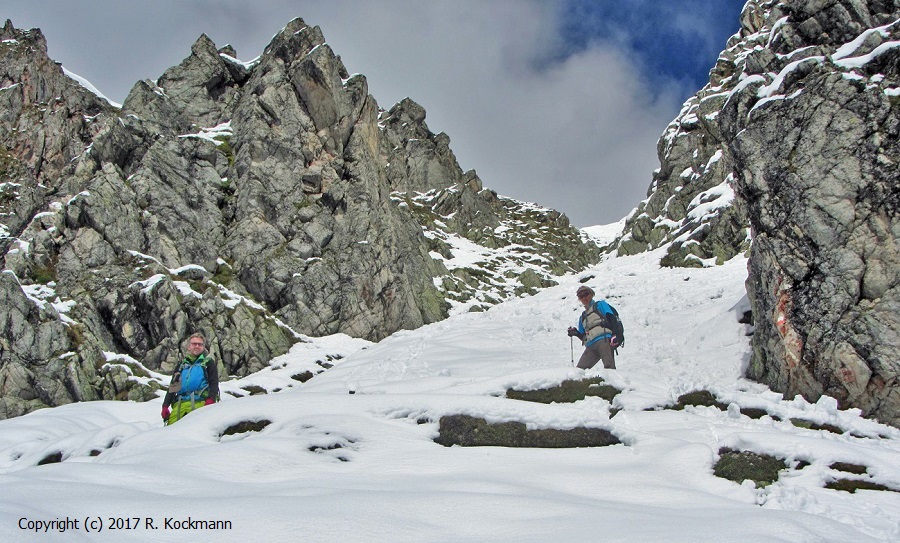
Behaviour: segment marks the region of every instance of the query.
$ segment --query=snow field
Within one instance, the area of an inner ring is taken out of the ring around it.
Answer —
[[[583,273],[559,278],[559,286],[501,304],[485,312],[461,314],[414,331],[402,331],[375,345],[343,336],[309,339],[263,371],[222,388],[256,385],[278,393],[240,398],[224,394],[222,403],[199,410],[174,426],[162,428],[159,403],[92,402],[45,410],[0,423],[0,539],[14,541],[243,541],[257,536],[269,541],[548,541],[685,542],[708,541],[894,541],[900,539],[900,493],[870,491],[843,492],[822,488],[837,475],[828,465],[838,461],[867,465],[870,479],[900,489],[900,431],[837,409],[834,400],[788,399],[740,376],[749,358],[749,327],[736,322],[745,309],[746,260],[738,258],[720,267],[691,270],[658,268],[659,253],[610,259]],[[495,422],[522,421],[530,428],[600,427],[614,432],[624,444],[600,448],[568,449],[447,448],[434,443],[440,416],[461,413]],[[581,371],[571,366],[582,350],[564,334],[581,313],[574,292],[581,283],[591,286],[621,312],[628,338],[617,359],[618,369]],[[786,471],[780,480],[763,489],[714,477],[711,469],[721,447],[778,455],[791,463],[810,462],[804,469]],[[502,398],[508,388],[531,389],[596,375],[624,391],[610,403],[595,397],[571,404],[544,405]],[[143,520],[140,529],[99,532],[36,533],[19,528],[20,519],[66,519],[134,517]],[[689,407],[683,411],[665,410],[680,394],[702,388],[714,392],[730,409]],[[230,520],[231,529],[215,531],[164,529],[166,518]],[[302,385],[289,377],[329,355],[335,365]],[[839,426],[849,431],[842,435],[793,427],[791,416]],[[262,431],[221,436],[233,423],[270,420]],[[740,414],[738,407],[762,407],[775,416],[754,420]],[[61,451],[63,462],[36,466],[41,459]],[[159,529],[146,529],[147,518]]]

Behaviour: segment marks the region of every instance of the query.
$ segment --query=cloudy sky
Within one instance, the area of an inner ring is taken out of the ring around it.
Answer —
[[[220,47],[231,43],[242,60],[253,60],[284,25],[296,16],[320,27],[333,50],[341,56],[349,72],[366,74],[371,94],[385,110],[407,96],[425,107],[430,130],[447,133],[463,170],[476,169],[486,186],[501,194],[554,208],[566,213],[577,227],[616,222],[645,198],[657,161],[655,144],[667,124],[678,114],[681,103],[705,84],[708,72],[729,36],[739,30],[739,16],[744,0],[476,0],[89,0],[0,0],[0,18],[11,19],[17,28],[40,28],[47,38],[50,57],[90,81],[112,100],[121,103],[137,80],[154,79],[189,55],[191,45],[204,32]]]

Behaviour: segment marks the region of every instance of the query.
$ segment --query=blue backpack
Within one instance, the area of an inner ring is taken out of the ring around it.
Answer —
[[[201,354],[196,360],[192,362],[187,360],[183,361],[180,368],[181,376],[181,386],[178,394],[182,398],[189,398],[198,399],[208,388],[208,381],[206,364],[208,360]]]

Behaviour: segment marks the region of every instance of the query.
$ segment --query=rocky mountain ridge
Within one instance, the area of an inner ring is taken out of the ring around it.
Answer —
[[[503,198],[484,188],[477,174],[460,170],[445,135],[428,130],[423,107],[407,99],[385,112],[368,96],[364,76],[350,75],[316,28],[296,19],[251,63],[238,62],[236,52],[201,37],[186,60],[154,81],[138,82],[120,111],[75,84],[47,57],[42,35],[4,26],[0,124],[2,299],[13,311],[1,317],[0,407],[7,416],[79,399],[152,396],[152,386],[135,387],[120,359],[163,372],[171,367],[181,338],[194,327],[218,331],[212,348],[227,374],[239,376],[254,372],[305,334],[344,333],[374,339],[440,319],[451,312],[483,309],[501,300],[551,284],[553,274],[579,269],[597,258],[597,251],[556,212]],[[741,30],[730,39],[710,75],[710,83],[690,99],[659,141],[660,164],[647,195],[610,249],[621,256],[665,246],[664,266],[713,266],[742,253],[749,254],[748,294],[755,326],[747,375],[781,392],[814,401],[825,395],[897,427],[900,399],[898,267],[898,72],[900,4],[897,0],[748,0],[741,16]],[[454,248],[478,246],[478,262],[457,260]]]
[[[686,102],[680,115],[670,124],[659,143],[660,169],[656,171],[646,199],[628,219],[624,233],[612,247],[621,255],[669,245],[663,266],[710,266],[749,250],[750,261],[747,287],[756,326],[748,375],[790,395],[800,394],[812,400],[826,394],[894,425],[900,424],[900,322],[898,318],[900,272],[898,146],[900,2],[848,0],[749,0],[741,15],[741,30],[731,38],[710,74],[710,83]]]
[[[180,356],[179,342],[197,328],[207,333],[222,375],[242,376],[259,370],[302,338],[340,332],[373,340],[445,318],[451,311],[475,310],[550,283],[552,274],[577,270],[597,261],[600,252],[559,213],[512,201],[484,188],[475,171],[462,172],[444,134],[433,134],[425,123],[425,110],[408,98],[386,112],[369,96],[365,76],[349,74],[318,28],[299,19],[289,22],[253,63],[240,62],[232,47],[219,48],[203,35],[182,63],[164,72],[157,81],[138,81],[119,110],[83,87],[47,56],[46,40],[39,30],[20,31],[8,20],[0,35],[0,169],[0,259],[0,301],[11,310],[0,316],[0,417],[16,416],[41,407],[102,398],[154,398],[154,386],[128,379],[135,371],[170,371]],[[453,243],[474,243],[483,247],[484,262],[453,262]],[[543,226],[544,237],[529,234]]]

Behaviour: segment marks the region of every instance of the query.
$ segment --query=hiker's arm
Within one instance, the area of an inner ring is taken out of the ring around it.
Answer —
[[[176,395],[173,391],[168,391],[165,395],[163,403],[163,407],[167,407],[175,403],[176,399]]]
[[[170,383],[167,389],[167,392],[164,398],[163,406],[166,407],[172,405],[177,400],[177,393],[180,388],[181,371],[179,366],[173,374],[171,378]]]

